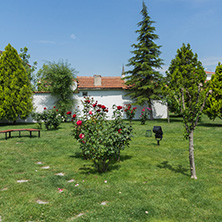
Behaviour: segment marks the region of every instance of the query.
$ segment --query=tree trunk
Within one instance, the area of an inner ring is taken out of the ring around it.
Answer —
[[[195,166],[194,153],[194,148],[193,139],[193,135],[194,131],[192,130],[189,135],[189,158],[190,164],[191,178],[196,179],[197,179]]]
[[[153,117],[153,113],[151,100],[148,101],[148,106],[151,110],[150,111],[150,120],[151,120],[155,119]]]

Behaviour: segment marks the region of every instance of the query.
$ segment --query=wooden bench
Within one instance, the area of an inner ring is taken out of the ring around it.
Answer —
[[[0,133],[5,133],[5,139],[8,140],[6,139],[11,138],[11,133],[14,132],[19,132],[19,137],[21,137],[21,131],[29,131],[30,133],[30,139],[32,136],[32,132],[34,131],[38,132],[38,137],[40,137],[40,130],[38,129],[8,129],[10,130],[6,130],[0,131]]]

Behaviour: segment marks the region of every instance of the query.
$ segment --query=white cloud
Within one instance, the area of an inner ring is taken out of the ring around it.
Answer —
[[[76,39],[76,38],[75,34],[71,34],[70,37],[72,39]]]
[[[44,44],[56,44],[56,42],[54,41],[44,40],[40,40],[39,43]]]

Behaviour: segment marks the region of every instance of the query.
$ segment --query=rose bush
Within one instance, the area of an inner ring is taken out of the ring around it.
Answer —
[[[115,162],[119,159],[121,150],[128,146],[131,136],[132,127],[125,125],[122,119],[123,107],[113,105],[113,115],[112,120],[107,120],[108,108],[104,105],[94,102],[93,98],[87,98],[83,102],[83,117],[74,123],[73,134],[76,140],[80,143],[80,147],[82,151],[84,158],[92,160],[95,166],[99,172],[103,172],[107,171],[109,164]]]
[[[130,122],[130,124],[135,115],[137,107],[132,107],[132,105],[130,104],[126,104],[125,107],[124,111],[125,111],[127,118]]]
[[[44,123],[46,129],[48,130],[52,128],[57,129],[59,125],[60,125],[62,121],[62,117],[60,113],[59,115],[58,108],[57,110],[55,106],[54,105],[53,109],[47,109],[45,106],[42,113],[32,113],[32,117],[37,123],[40,127],[41,129],[42,127],[42,123]]]
[[[148,121],[149,115],[149,111],[152,110],[148,107],[145,108],[145,106],[142,110],[140,117],[141,124],[144,125],[146,121],[147,119]]]

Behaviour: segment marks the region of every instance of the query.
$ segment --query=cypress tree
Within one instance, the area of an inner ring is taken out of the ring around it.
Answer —
[[[30,81],[28,77],[28,73],[23,65],[22,60],[15,49],[9,44],[8,44],[2,54],[0,58],[0,119],[5,119],[9,121],[13,121],[15,123],[18,118],[25,119],[31,112],[33,108],[32,99],[32,95],[33,95]]]
[[[135,32],[140,34],[137,39],[138,43],[131,46],[135,49],[132,51],[133,55],[129,60],[128,66],[134,68],[126,73],[127,76],[125,77],[126,83],[129,86],[127,95],[128,95],[135,101],[135,105],[136,104],[142,105],[147,104],[151,109],[153,100],[160,99],[161,91],[161,87],[160,80],[162,79],[162,75],[156,70],[161,67],[162,63],[162,59],[159,58],[161,52],[159,50],[161,46],[158,46],[154,41],[158,39],[158,35],[154,33],[155,31],[154,23],[148,15],[147,8],[143,1],[143,7],[141,13],[143,17],[142,21],[137,24],[141,28]],[[150,118],[153,119],[153,113],[151,112]]]

